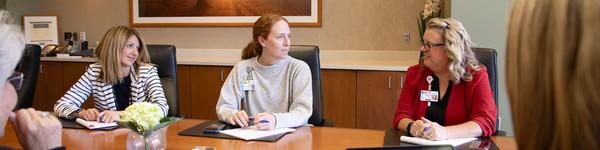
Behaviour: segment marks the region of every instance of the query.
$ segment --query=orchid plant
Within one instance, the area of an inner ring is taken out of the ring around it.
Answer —
[[[420,15],[417,21],[419,29],[419,32],[421,43],[424,43],[423,38],[424,33],[426,29],[426,25],[428,21],[432,18],[437,18],[441,17],[442,13],[441,4],[441,0],[426,0],[424,7],[424,8],[420,13]]]

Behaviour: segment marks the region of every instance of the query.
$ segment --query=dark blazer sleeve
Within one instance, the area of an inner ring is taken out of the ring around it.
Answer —
[[[468,84],[472,84],[469,89],[471,94],[471,111],[470,116],[471,120],[477,123],[480,127],[482,131],[482,137],[491,136],[495,131],[496,124],[497,112],[495,101],[493,98],[493,93],[490,86],[487,71],[485,67],[481,65],[481,69],[473,74],[473,80]]]

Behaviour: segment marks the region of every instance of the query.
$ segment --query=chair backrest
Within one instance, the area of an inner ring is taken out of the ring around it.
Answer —
[[[176,49],[175,45],[147,45],[148,51],[150,56],[151,62],[157,66],[158,70],[158,74],[169,106],[168,116],[179,116],[179,112],[178,105],[179,105],[177,72]]]
[[[15,109],[27,108],[32,107],[33,100],[36,87],[37,78],[39,70],[40,64],[41,47],[37,45],[31,44],[27,44],[25,48],[24,53],[18,65],[15,70],[23,73],[24,77],[21,88],[17,91],[18,95],[18,101]]]
[[[482,64],[486,66],[490,84],[493,94],[494,99],[496,106],[497,111],[498,109],[498,90],[497,69],[498,71],[497,64],[497,53],[494,49],[488,48],[472,48],[472,49],[475,54],[478,61]],[[500,121],[499,114],[498,117],[498,121],[497,119],[496,129],[499,130]]]
[[[309,119],[308,123],[312,124],[316,126],[322,126],[324,121],[322,95],[320,69],[319,47],[312,45],[292,45],[289,52],[290,56],[303,61],[307,63],[310,68],[312,77],[312,82],[313,104],[313,111],[311,116]]]

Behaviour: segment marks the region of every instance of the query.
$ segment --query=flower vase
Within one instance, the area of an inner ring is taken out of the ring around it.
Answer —
[[[167,128],[165,127],[154,132],[150,133],[146,136],[139,134],[141,133],[135,132],[131,132],[128,134],[127,143],[127,150],[165,150],[167,145],[166,136],[166,132]]]

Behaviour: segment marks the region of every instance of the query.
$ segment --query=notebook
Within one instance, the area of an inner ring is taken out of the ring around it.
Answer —
[[[421,145],[449,145],[456,146],[472,141],[476,140],[478,138],[466,138],[450,139],[446,140],[434,141],[422,138],[417,137],[401,136],[399,141],[406,142]]]
[[[225,130],[230,129],[240,128],[239,127],[226,124],[227,123],[216,120],[211,120],[199,124],[189,128],[185,130],[178,133],[179,135],[190,136],[210,137],[213,138],[235,139],[240,139],[240,138],[232,136],[220,132],[206,132],[207,128],[215,124],[221,125],[224,124],[227,126],[223,129]],[[287,134],[285,133],[282,134],[278,134],[270,136],[269,136],[251,140],[253,141],[257,141],[274,142],[278,141],[281,138]]]
[[[83,119],[77,117],[76,122],[79,124],[89,129],[113,129],[119,126],[118,125],[118,124],[114,122],[110,123],[105,123],[94,121],[87,121]]]
[[[264,130],[260,130],[253,128],[238,128],[236,129],[232,129],[220,131],[220,133],[221,133],[239,138],[245,140],[252,140],[270,136],[275,135],[282,134],[295,131],[295,129],[289,128],[282,128],[270,130],[268,131]]]
[[[454,150],[454,147],[453,147],[449,145],[404,145],[402,146],[393,146],[373,147],[369,147],[351,148],[347,148],[347,150]]]

